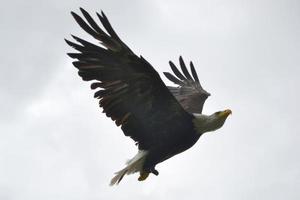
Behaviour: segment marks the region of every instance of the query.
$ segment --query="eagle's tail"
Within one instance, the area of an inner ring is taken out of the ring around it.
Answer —
[[[131,159],[126,163],[127,165],[125,168],[115,173],[116,175],[111,179],[110,186],[117,185],[123,178],[125,174],[129,175],[140,171],[142,174],[142,171],[144,163],[146,156],[148,153],[148,151],[143,150],[139,150],[139,152]]]

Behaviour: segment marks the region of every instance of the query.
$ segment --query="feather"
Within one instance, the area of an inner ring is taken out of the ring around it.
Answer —
[[[100,90],[94,93],[94,98],[101,98],[108,94],[109,94],[109,90]]]
[[[184,83],[168,72],[163,72],[166,77],[171,81],[174,83],[179,85],[182,86],[184,85]]]
[[[189,80],[193,80],[187,69],[185,64],[181,56],[180,55],[179,60],[182,72],[184,73],[185,77]]]
[[[78,44],[72,42],[66,39],[65,40],[65,41],[68,45],[81,52],[87,51],[86,50],[86,48],[85,47]]]
[[[198,76],[195,69],[193,64],[191,60],[190,65],[190,67],[193,77],[196,82],[200,84],[198,77]]]
[[[170,65],[172,70],[177,77],[182,80],[186,80],[186,79],[177,68],[173,62],[171,61],[169,61],[169,65]]]
[[[104,88],[108,88],[116,86],[122,84],[122,81],[120,80],[115,80],[117,81],[106,82],[100,83],[100,86]]]
[[[111,36],[119,41],[121,41],[117,34],[116,34],[114,30],[110,24],[108,20],[103,11],[101,11],[101,16],[98,12],[97,15],[98,17],[107,31],[110,35]]]
[[[73,35],[71,35],[74,39],[86,47],[90,48],[89,49],[89,51],[94,50],[96,51],[94,52],[105,53],[106,53],[105,49],[102,48],[98,46],[84,40],[80,38]]]
[[[87,71],[79,71],[78,74],[84,81],[88,81],[97,79],[97,74],[93,73],[95,72]]]
[[[89,14],[89,13],[82,8],[80,8],[81,11],[85,18],[88,22],[93,28],[94,30],[101,34],[105,34],[105,33],[98,25]]]
[[[90,87],[92,88],[90,89],[94,89],[93,90],[99,87],[101,87],[101,83],[99,82],[95,82],[93,83],[92,83]]]
[[[72,15],[81,28],[94,37],[97,38],[98,33],[89,26],[80,16],[73,12],[71,12]]]
[[[90,60],[89,62],[81,61],[76,61],[72,62],[75,67],[79,69],[92,69],[90,70],[95,69],[99,69],[102,67],[98,65],[100,64],[96,62],[94,62]]]

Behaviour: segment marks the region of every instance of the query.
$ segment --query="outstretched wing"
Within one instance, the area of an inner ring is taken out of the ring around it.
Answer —
[[[183,73],[184,74],[181,73],[172,61],[169,61],[169,63],[174,74],[174,75],[168,72],[164,72],[164,75],[171,81],[179,86],[180,87],[176,87],[168,86],[169,89],[179,102],[186,111],[190,113],[202,113],[203,106],[205,102],[205,101],[210,95],[210,93],[209,93],[203,89],[199,81],[196,71],[192,62],[190,62],[190,68],[192,75],[192,77],[188,71],[187,68],[181,56],[180,55],[179,60],[180,66]]]
[[[66,39],[67,44],[79,51],[78,53],[69,53],[69,57],[78,59],[72,63],[79,70],[78,74],[86,81],[96,80],[91,86],[92,89],[100,89],[95,93],[94,97],[100,99],[99,104],[103,109],[103,112],[115,122],[117,126],[121,126],[124,134],[134,139],[139,145],[139,149],[148,149],[164,141],[168,138],[172,138],[172,132],[182,126],[178,122],[186,120],[191,116],[185,111],[170,92],[166,86],[162,81],[159,75],[149,63],[142,57],[136,56],[120,39],[113,29],[103,12],[97,15],[106,31],[105,33],[84,9],[80,8],[85,20],[73,12],[71,13],[80,26],[88,33],[101,43],[105,48],[93,44],[75,36],[72,37],[79,43],[74,43]]]

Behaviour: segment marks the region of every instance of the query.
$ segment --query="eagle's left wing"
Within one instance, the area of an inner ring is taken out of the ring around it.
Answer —
[[[190,74],[187,69],[185,64],[181,56],[180,55],[179,60],[180,66],[183,73],[184,74],[182,74],[171,60],[169,63],[174,74],[174,75],[168,72],[164,72],[164,75],[171,81],[179,86],[180,87],[176,87],[168,86],[168,87],[171,92],[179,102],[181,105],[187,112],[192,113],[202,113],[203,106],[206,100],[210,95],[207,91],[203,89],[198,78],[196,71],[192,62],[190,62],[190,69],[192,73],[192,77]]]

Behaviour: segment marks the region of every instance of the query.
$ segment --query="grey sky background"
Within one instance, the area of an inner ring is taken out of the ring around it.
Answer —
[[[296,0],[264,0],[242,1],[238,0],[166,1],[153,0],[149,1],[138,0],[132,1],[100,0],[88,1],[9,1],[4,4],[0,13],[1,58],[0,89],[0,200],[42,200],[149,199],[200,199],[211,200],[270,199],[275,200],[284,199],[295,200],[300,199],[300,144],[299,112],[300,36],[300,2]],[[178,56],[182,55],[186,61],[193,60],[203,86],[213,95],[205,103],[204,112],[209,114],[229,107],[233,112],[222,129],[204,135],[193,148],[157,166],[160,173],[159,177],[152,176],[143,183],[137,182],[137,175],[127,176],[118,187],[109,187],[108,184],[114,172],[122,168],[126,160],[134,155],[137,150],[130,138],[125,137],[119,128],[115,127],[114,123],[103,116],[88,84],[79,78],[65,52],[74,51],[64,43],[63,38],[70,38],[71,33],[93,41],[91,37],[83,32],[70,15],[71,10],[78,12],[80,5],[91,13],[103,9],[118,34],[136,54],[142,54],[157,70],[162,76],[162,71],[169,71],[168,60],[178,61]]]

